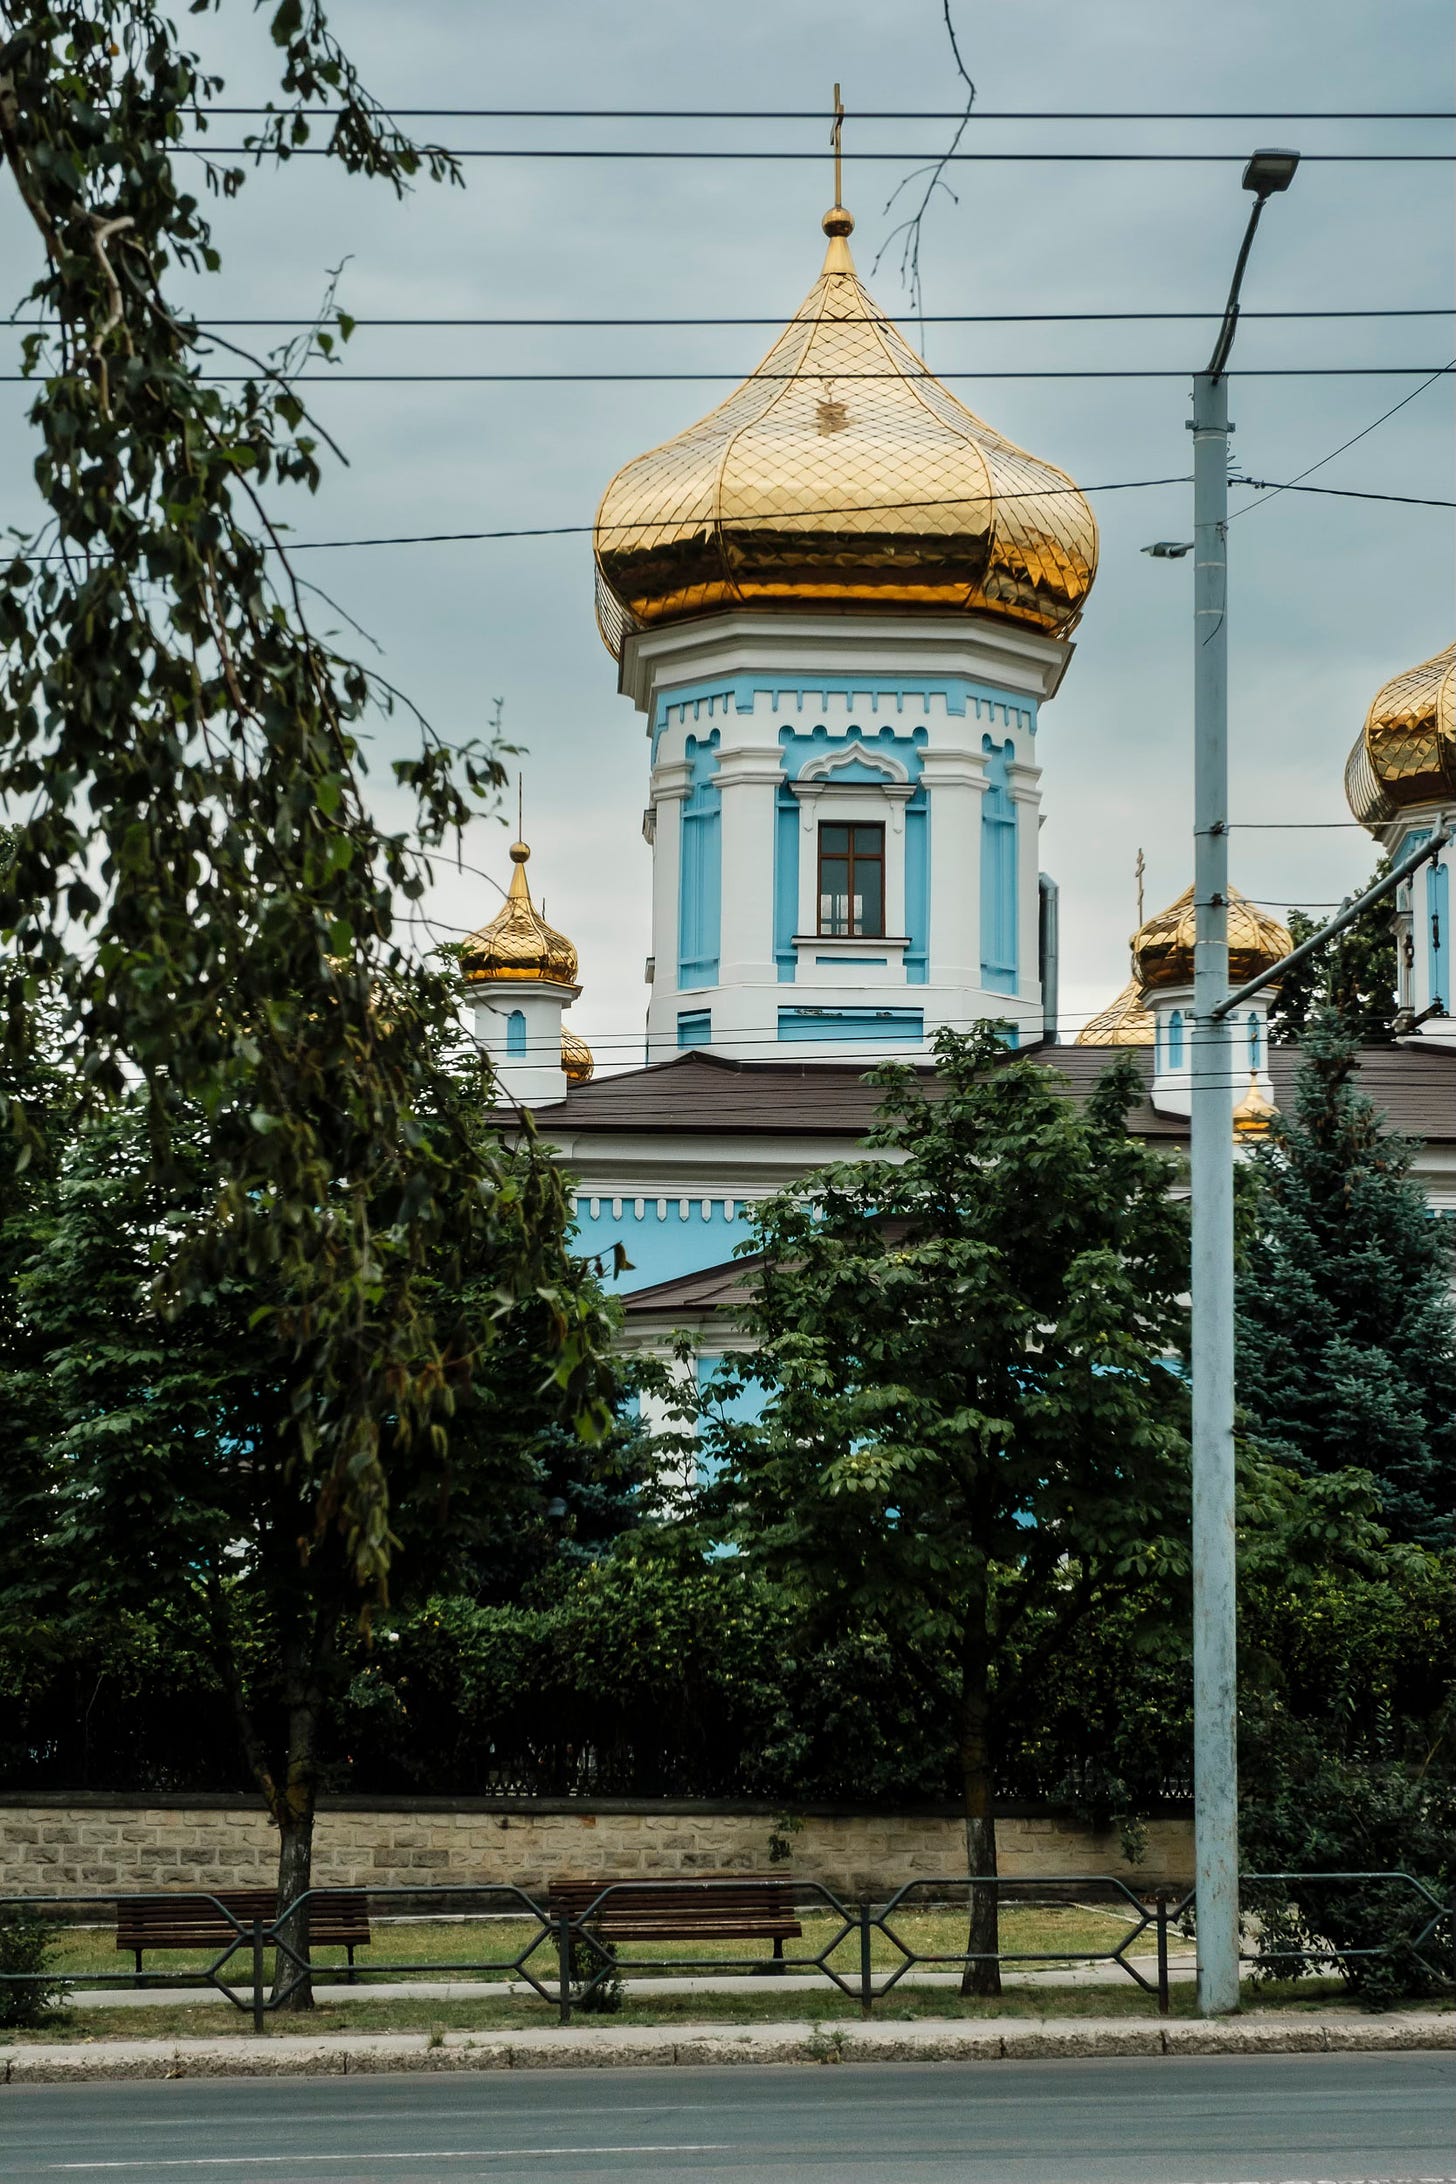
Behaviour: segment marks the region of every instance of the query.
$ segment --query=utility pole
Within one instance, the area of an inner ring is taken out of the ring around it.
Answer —
[[[1246,166],[1242,182],[1255,196],[1210,366],[1194,380],[1194,729],[1195,929],[1191,1104],[1192,1529],[1196,1914],[1199,2009],[1204,2016],[1232,2013],[1239,2004],[1236,1565],[1235,1549],[1232,1087],[1230,1033],[1222,1005],[1228,996],[1228,811],[1227,599],[1228,399],[1225,368],[1237,325],[1239,292],[1257,224],[1269,195],[1287,188],[1298,164],[1297,152],[1259,151]]]

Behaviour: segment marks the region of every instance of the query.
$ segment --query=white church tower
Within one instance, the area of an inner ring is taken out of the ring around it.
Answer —
[[[1346,766],[1345,787],[1351,811],[1393,858],[1427,841],[1441,822],[1456,827],[1456,649],[1456,644],[1392,679],[1378,691]],[[1396,894],[1399,995],[1397,1034],[1428,1044],[1456,1049],[1456,982],[1452,968],[1456,934],[1451,922],[1456,896],[1451,880],[1452,850],[1448,850],[1410,877]]]
[[[1055,892],[1039,873],[1038,709],[1059,687],[1096,567],[1097,531],[1089,506],[1069,477],[1004,440],[945,389],[878,309],[854,273],[850,215],[836,204],[822,223],[830,241],[819,281],[756,372],[706,419],[621,470],[605,493],[596,522],[599,623],[651,738],[650,800],[643,824],[654,855],[648,1059],[702,1046],[727,1059],[868,1061],[887,1054],[922,1058],[937,1027],[1008,1018],[1018,1044],[1039,1041],[1056,1007],[1045,936],[1055,930]]]
[[[501,1094],[515,1105],[532,1107],[559,1101],[570,1087],[590,1080],[595,1065],[589,1047],[564,1024],[564,1011],[579,995],[577,950],[567,938],[549,926],[533,904],[524,868],[531,854],[524,840],[511,844],[512,875],[505,902],[495,918],[467,939],[460,953],[460,967],[476,1042],[486,1057]]]

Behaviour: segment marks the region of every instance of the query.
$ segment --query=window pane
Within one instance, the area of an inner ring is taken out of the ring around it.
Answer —
[[[849,866],[847,858],[822,857],[820,865],[819,906],[819,931],[826,934],[843,934],[849,932]]]
[[[854,831],[854,848],[856,856],[883,856],[883,826],[876,824],[855,826]]]
[[[819,829],[821,854],[844,856],[848,854],[850,843],[850,828],[846,825],[835,825],[825,824]]]
[[[880,863],[860,860],[856,863],[854,878],[856,911],[854,931],[864,935],[881,936],[884,931],[883,900],[883,869]]]

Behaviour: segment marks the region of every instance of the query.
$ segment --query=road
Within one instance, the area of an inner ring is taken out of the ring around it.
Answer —
[[[0,2174],[7,2184],[103,2184],[135,2177],[149,2184],[453,2184],[641,2178],[650,2184],[840,2178],[897,2184],[1287,2184],[1292,2180],[1436,2179],[1456,2184],[1456,2054],[1414,2054],[692,2069],[544,2071],[341,2079],[194,2080],[0,2089]]]

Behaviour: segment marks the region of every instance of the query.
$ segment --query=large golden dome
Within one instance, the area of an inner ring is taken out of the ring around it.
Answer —
[[[1374,830],[1408,807],[1456,800],[1456,646],[1455,642],[1440,653],[1391,679],[1378,691],[1348,761],[1345,776],[1346,798],[1357,820]]]
[[[1172,905],[1145,922],[1131,938],[1136,979],[1143,992],[1193,984],[1195,928],[1194,891],[1191,885]],[[1281,961],[1293,946],[1287,927],[1230,886],[1228,912],[1229,980],[1235,988]]]
[[[509,848],[514,869],[504,905],[495,918],[465,941],[460,957],[461,972],[466,982],[545,980],[567,985],[576,984],[579,955],[571,942],[548,925],[532,904],[524,868],[531,852],[525,842],[517,841]]]
[[[603,494],[594,532],[602,635],[615,653],[630,629],[733,607],[864,611],[885,608],[990,614],[1063,636],[1075,625],[1096,573],[1098,531],[1089,505],[1066,473],[1025,453],[977,417],[942,386],[861,285],[849,249],[850,215],[837,206],[824,219],[829,246],[818,282],[753,375],[706,418],[621,469]]]
[[[1077,1036],[1074,1044],[1091,1046],[1150,1046],[1154,1043],[1155,1029],[1153,1017],[1144,1004],[1138,981],[1134,976],[1107,1007],[1089,1019]]]

